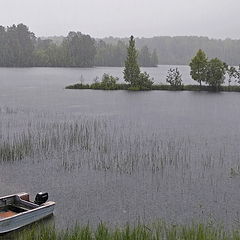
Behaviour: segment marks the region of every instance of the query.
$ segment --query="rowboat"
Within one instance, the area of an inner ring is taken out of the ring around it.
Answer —
[[[28,193],[22,193],[1,197],[0,198],[0,234],[2,234],[10,232],[23,227],[27,225],[42,219],[54,213],[55,202],[51,201],[47,202],[48,198],[48,193],[43,193],[41,192],[36,195],[34,202],[30,201]]]

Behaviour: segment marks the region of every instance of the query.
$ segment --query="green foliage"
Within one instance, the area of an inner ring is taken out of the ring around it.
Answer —
[[[238,72],[236,68],[232,66],[228,66],[226,63],[225,66],[226,73],[228,77],[228,84],[230,87],[232,80],[232,78],[238,78]]]
[[[36,225],[32,226],[32,228],[19,232],[14,235],[14,239],[19,240],[163,240],[161,239],[168,240],[240,240],[240,234],[239,230],[231,230],[227,231],[223,228],[219,226],[215,226],[202,224],[180,225],[169,225],[162,222],[153,224],[147,225],[143,224],[139,224],[135,226],[126,225],[125,227],[119,228],[111,228],[102,223],[98,225],[97,229],[94,229],[88,225],[86,226],[76,226],[72,229],[65,230],[61,231],[56,230],[56,228],[52,226],[48,227],[39,227]]]
[[[30,32],[26,26],[22,24],[6,27],[0,26],[0,66],[11,67],[17,66],[20,67],[43,66],[52,67],[80,67],[85,66],[89,67],[94,66],[124,66],[124,61],[127,55],[127,49],[126,44],[129,39],[107,38],[95,42],[90,36],[77,32],[70,32],[67,37],[49,37],[49,39],[44,38],[36,40],[34,33]],[[239,65],[240,61],[240,40],[216,40],[205,37],[155,37],[153,38],[136,38],[136,48],[140,50],[138,62],[139,61],[140,66],[148,67],[157,66],[157,64],[167,64],[184,65],[189,63],[189,60],[200,47],[207,53],[210,58],[218,57],[224,61],[234,66]],[[148,49],[146,52],[146,45]]]
[[[35,42],[36,39],[34,34],[33,33],[29,31],[28,27],[22,24],[18,24],[17,26],[15,25],[11,25],[13,26],[5,28],[2,26],[0,26],[0,66],[7,67],[23,67],[32,66],[34,46]]]
[[[129,90],[133,91],[150,90],[167,90],[172,91],[170,90],[189,91],[207,91],[211,92],[216,90],[211,86],[204,85],[200,87],[199,85],[181,85],[176,87],[169,85],[160,84],[156,85],[157,84],[152,85],[150,89],[148,88],[141,88],[138,86],[132,87],[134,86],[129,86],[129,84],[120,84],[116,83],[115,88],[109,89],[104,89],[99,81],[90,85],[88,84],[81,84],[83,83],[67,86],[66,89],[87,89],[106,90]],[[219,87],[218,91],[229,92],[240,92],[240,86],[232,85],[234,86],[223,86]]]
[[[33,151],[33,149],[31,139],[30,137],[27,137],[24,135],[21,136],[17,138],[19,139],[14,138],[11,142],[7,141],[1,141],[0,146],[0,162],[11,161],[15,161],[24,159],[25,157],[31,155]]]
[[[94,83],[90,84],[83,84],[82,82],[77,84],[71,85],[66,87],[66,89],[88,89],[105,90],[114,90],[127,89],[129,85],[125,84],[117,84],[117,83],[119,79],[108,74],[104,73],[100,82],[96,79],[94,79]]]
[[[130,88],[129,86],[127,90],[132,91],[141,91],[141,90],[139,86],[130,86]]]
[[[140,50],[139,57],[139,65],[142,66],[147,66],[145,67],[151,66],[151,55],[147,46],[145,46]]]
[[[182,84],[182,76],[179,71],[178,68],[171,68],[168,70],[168,74],[166,78],[166,82],[170,84],[172,87],[178,89],[176,88],[181,88]]]
[[[232,81],[232,78],[234,78],[236,83],[240,84],[240,66],[237,67],[229,66],[226,64],[225,65],[226,73],[228,77],[228,80],[229,88]]]
[[[90,67],[94,65],[94,58],[96,53],[95,40],[90,37],[89,35],[85,35],[79,32],[69,32],[67,38],[63,41],[62,45],[62,49],[65,54],[64,59],[66,59],[66,61],[65,66],[78,67]]]
[[[236,92],[240,92],[240,86],[233,85],[231,86],[221,86],[219,90],[220,91]]]
[[[235,76],[237,79],[237,83],[240,84],[240,66],[238,66],[238,68],[236,70],[236,76]]]
[[[154,49],[153,53],[152,51],[151,59],[151,63],[153,67],[157,67],[159,63],[158,57],[156,49]]]
[[[144,46],[148,46],[149,50],[152,51],[155,49],[159,58],[159,64],[164,65],[188,65],[190,60],[196,53],[200,48],[205,51],[209,58],[213,58],[217,57],[233,66],[238,66],[240,63],[240,40],[235,40],[227,39],[223,40],[217,39],[209,39],[208,37],[184,36],[170,37],[166,36],[156,37],[150,38],[136,38],[136,46],[139,50]],[[111,37],[102,39],[107,43],[116,44],[117,41],[120,40],[127,42],[129,39],[115,38]]]
[[[128,52],[127,58],[125,62],[125,68],[123,74],[124,72],[124,78],[126,82],[130,83],[130,85],[135,87],[138,86],[138,81],[140,73],[140,69],[137,60],[138,54],[135,45],[135,41],[133,36],[131,36],[130,39],[129,43]]]
[[[103,41],[101,39],[98,43],[97,41],[96,48],[97,52],[96,53],[94,63],[95,61],[95,66],[105,66],[120,67],[124,66],[124,63],[127,56],[127,46],[124,42],[120,41],[117,42],[117,44],[107,44]]]
[[[127,46],[123,41],[119,41],[115,44],[108,44],[101,40],[96,42],[95,40],[88,35],[85,35],[80,32],[70,32],[66,38],[62,37],[60,41],[56,41],[55,38],[47,39],[36,38],[34,34],[28,30],[27,26],[20,24],[5,28],[0,25],[0,66],[5,67],[30,67],[34,66],[39,67],[81,67],[104,66],[111,66],[120,67],[124,66],[127,55]],[[147,53],[147,60],[145,55],[146,45],[142,51],[144,53],[141,58],[145,59],[141,65],[146,67],[151,66],[157,66],[158,61],[156,51],[151,54],[148,50]],[[138,58],[136,49],[132,52]]]
[[[216,90],[219,90],[220,86],[224,83],[226,68],[225,64],[220,60],[217,58],[213,58],[215,59],[212,59],[208,62],[206,70],[206,83],[207,83],[211,86]]]
[[[193,79],[199,83],[201,87],[202,83],[206,80],[206,71],[208,60],[206,54],[200,49],[197,53],[195,57],[192,59],[190,65],[191,69],[190,74],[192,78]]]
[[[116,89],[116,85],[118,80],[120,80],[116,77],[114,77],[110,75],[105,73],[102,78],[102,79],[101,83],[100,81],[101,89],[106,90],[112,90]]]
[[[117,41],[116,44],[106,43],[102,40],[101,40],[96,43],[96,48],[97,52],[95,56],[95,66],[106,66],[119,67],[123,67],[125,63],[125,59],[127,58],[127,45],[122,41]],[[147,46],[145,46],[139,51],[138,58],[138,62],[140,66],[145,67],[156,67],[158,64],[158,57],[155,49],[152,53],[150,52]]]
[[[89,84],[77,83],[79,84],[70,85],[65,88],[67,89],[91,89],[91,88]]]
[[[49,67],[90,67],[94,65],[94,58],[96,53],[95,40],[88,35],[81,34],[80,32],[70,32],[60,45],[52,42],[52,40],[48,39],[43,40],[39,38],[37,40],[33,33],[28,30],[27,26],[20,24],[19,25],[15,25],[5,28],[0,25],[0,66],[7,67],[30,67],[34,66]]]
[[[140,51],[138,59],[139,65],[143,67],[156,67],[158,64],[158,57],[155,49],[152,54],[151,52],[150,54],[149,48],[146,46],[144,46]]]
[[[190,75],[191,73],[192,78],[200,83],[200,87],[202,82],[204,82],[210,86],[215,90],[220,90],[220,87],[224,82],[226,72],[229,76],[228,81],[230,87],[231,79],[234,77],[238,77],[237,72],[235,68],[234,67],[230,67],[219,59],[218,58],[214,58],[209,61],[208,62],[207,57],[205,53],[201,50],[199,50],[196,55],[192,60],[190,64],[191,70]]]
[[[151,79],[149,75],[149,73],[148,75],[145,71],[144,73],[140,73],[139,76],[137,86],[139,86],[140,90],[151,90],[152,86],[154,82],[153,83],[153,78]]]
[[[145,72],[141,74],[140,69],[137,60],[138,55],[137,51],[135,47],[135,41],[133,36],[131,36],[129,43],[128,51],[128,55],[126,61],[125,60],[124,78],[126,82],[130,83],[129,91],[130,90],[135,90],[133,91],[142,90],[150,90],[153,84],[153,79],[150,79],[150,75]],[[145,56],[146,58],[143,63],[145,64],[150,61],[150,56],[147,47],[144,47],[142,52],[142,56]]]

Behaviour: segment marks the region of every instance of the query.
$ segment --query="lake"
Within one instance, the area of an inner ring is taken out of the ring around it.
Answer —
[[[122,78],[122,68],[71,69],[67,68],[0,68],[0,152],[7,148],[14,152],[13,159],[8,159],[3,153],[4,161],[0,161],[0,183],[1,195],[25,191],[33,196],[40,191],[49,191],[50,199],[57,202],[53,221],[60,227],[74,225],[76,221],[82,224],[90,223],[95,225],[101,220],[114,226],[136,221],[151,222],[161,219],[171,223],[212,222],[222,223],[228,226],[238,226],[240,219],[239,213],[240,187],[239,147],[240,139],[240,93],[226,93],[155,91],[143,92],[87,90],[65,90],[64,86],[76,83],[83,79],[85,83],[91,83],[96,76],[101,77],[104,72]],[[158,82],[163,82],[170,66],[160,66],[156,68],[144,69]],[[189,66],[178,66],[185,84],[194,84],[189,75]]]

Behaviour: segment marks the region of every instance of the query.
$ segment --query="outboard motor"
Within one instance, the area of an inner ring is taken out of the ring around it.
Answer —
[[[41,192],[36,195],[34,203],[38,205],[42,205],[43,204],[48,200],[48,193],[45,193]]]

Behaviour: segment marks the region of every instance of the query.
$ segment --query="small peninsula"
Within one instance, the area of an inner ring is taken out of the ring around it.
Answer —
[[[227,92],[240,92],[240,81],[240,65],[238,68],[231,66],[217,58],[215,58],[208,60],[205,52],[200,49],[192,59],[190,65],[191,70],[190,72],[191,78],[200,84],[198,85],[183,85],[182,76],[178,68],[169,68],[166,80],[166,84],[154,84],[154,79],[146,72],[141,72],[138,62],[138,53],[135,44],[135,40],[133,36],[131,36],[127,51],[128,53],[125,62],[125,67],[123,72],[125,83],[118,83],[119,79],[106,73],[104,73],[100,82],[97,77],[92,84],[84,84],[83,82],[72,85],[66,86],[66,89],[82,89],[105,90],[127,90],[136,91],[163,90],[186,91],[205,91],[218,92],[222,91]],[[228,80],[228,85],[226,85],[225,81],[226,77]],[[232,84],[234,79],[235,84]]]

